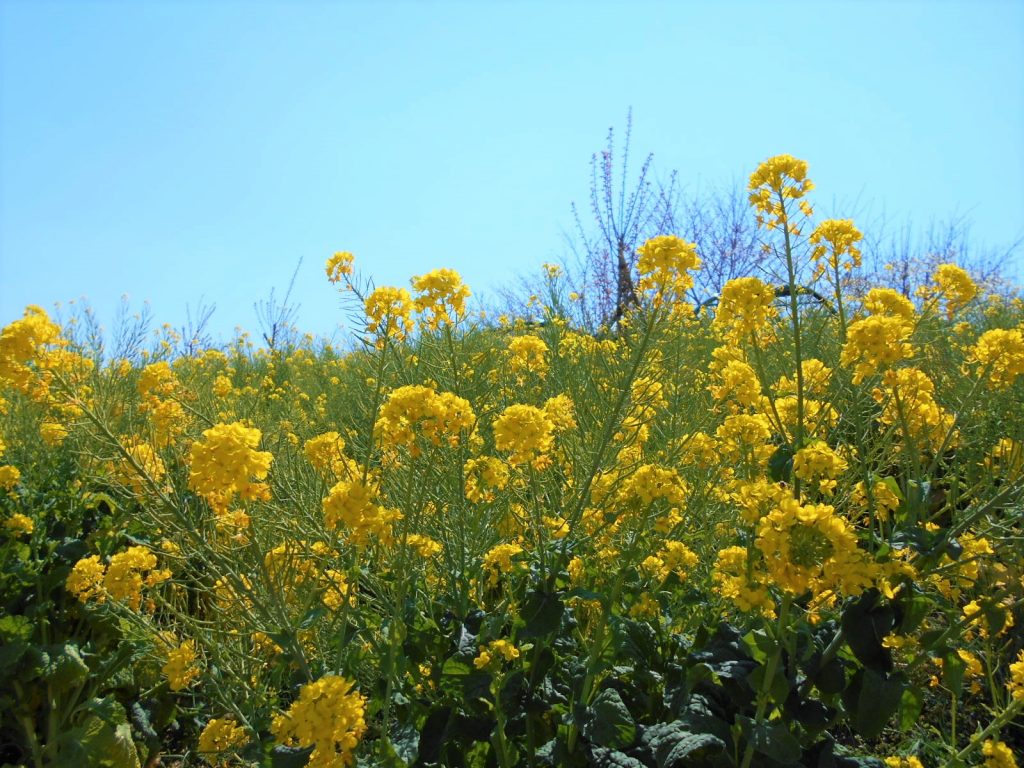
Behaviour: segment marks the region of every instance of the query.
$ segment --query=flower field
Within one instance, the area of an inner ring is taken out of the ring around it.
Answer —
[[[111,359],[99,341],[83,342],[34,306],[0,334],[0,764],[15,766],[609,766],[654,768],[784,766],[1013,766],[1024,745],[1024,303],[986,290],[955,264],[942,265],[909,296],[858,281],[861,234],[850,220],[815,220],[806,163],[784,155],[765,160],[749,179],[750,201],[774,275],[731,280],[715,300],[695,306],[689,294],[701,260],[694,246],[672,235],[654,237],[639,248],[634,299],[614,327],[589,335],[566,320],[560,270],[549,266],[541,321],[483,317],[466,309],[470,291],[452,269],[430,271],[403,287],[371,287],[348,252],[327,260],[327,279],[359,315],[355,342],[345,351],[311,341],[268,351],[245,341],[181,356],[168,341],[130,359]]]

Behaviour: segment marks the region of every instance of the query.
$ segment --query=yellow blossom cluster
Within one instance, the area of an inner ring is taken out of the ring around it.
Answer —
[[[482,566],[487,576],[487,582],[489,586],[497,586],[502,575],[510,573],[514,569],[513,559],[522,554],[524,549],[519,545],[514,543],[503,543],[493,547],[483,556]]]
[[[27,391],[32,380],[32,372],[28,365],[46,346],[60,342],[61,328],[51,321],[48,315],[42,308],[33,305],[27,307],[22,318],[11,323],[0,331],[0,384],[6,384],[22,391]]]
[[[407,289],[387,286],[383,286],[375,289],[366,299],[364,309],[367,319],[367,331],[375,336],[375,345],[382,349],[388,340],[403,341],[415,326],[412,317],[414,305],[411,297]]]
[[[980,336],[970,353],[970,358],[978,363],[980,371],[987,375],[987,383],[992,389],[1003,390],[1011,387],[1024,372],[1024,331],[1017,329],[1006,330],[995,329],[987,331]]]
[[[510,340],[506,351],[509,367],[512,371],[518,373],[529,372],[543,378],[547,372],[549,348],[543,340],[534,335],[521,335]]]
[[[105,602],[107,598],[124,603],[133,611],[139,611],[141,604],[143,587],[153,587],[169,579],[172,573],[167,569],[157,569],[157,556],[144,546],[133,546],[111,556],[109,564],[105,567],[97,554],[79,560],[72,569],[65,582],[66,589],[83,603],[93,600],[99,603]]]
[[[239,726],[231,716],[223,718],[211,718],[201,733],[198,740],[198,752],[206,759],[211,762],[226,753],[244,745],[249,740],[245,728]]]
[[[800,231],[792,221],[793,212],[787,207],[787,202],[798,200],[814,187],[813,183],[807,176],[808,167],[806,162],[787,154],[770,157],[761,163],[751,176],[748,183],[750,205],[755,209],[758,225],[772,229],[786,227],[795,235]],[[800,209],[805,216],[811,216],[811,207],[801,200]]]
[[[938,405],[934,398],[935,386],[931,379],[920,369],[908,367],[888,371],[883,378],[883,387],[874,388],[871,395],[883,408],[880,419],[882,423],[894,427],[896,432],[911,442],[919,450],[939,450],[948,440],[948,445],[953,445],[954,435],[950,434],[955,422],[954,416]]]
[[[417,442],[417,434],[421,436],[431,445],[438,446],[443,442],[451,447],[458,446],[461,433],[471,431],[475,423],[475,415],[469,401],[449,392],[437,393],[433,388],[421,385],[407,385],[394,390],[381,407],[373,433],[385,448],[407,447],[413,456],[418,456],[422,451]]]
[[[205,498],[217,511],[226,511],[228,505],[236,495],[245,500],[266,500],[269,496],[269,487],[261,481],[267,477],[273,457],[269,452],[256,450],[261,440],[261,431],[240,422],[218,424],[202,432],[202,439],[192,444],[189,455],[189,487]]]
[[[694,244],[672,235],[662,235],[647,240],[637,251],[638,256],[637,267],[640,277],[639,290],[654,290],[663,295],[683,296],[693,285],[693,278],[688,272],[698,269],[701,262]]]
[[[481,649],[478,655],[474,660],[474,666],[478,669],[484,669],[498,659],[509,661],[519,658],[521,652],[510,642],[503,639],[497,639]]]
[[[199,657],[195,642],[191,640],[186,640],[179,644],[171,644],[169,637],[162,642],[171,645],[166,654],[166,661],[161,670],[168,680],[171,692],[186,689],[201,674],[201,670],[196,663]]]
[[[732,343],[737,344],[747,340],[753,335],[768,338],[769,321],[778,315],[774,305],[776,298],[776,290],[756,277],[745,277],[731,280],[723,287],[717,306],[713,323],[713,327],[723,338]]]
[[[455,323],[466,314],[466,300],[470,295],[470,291],[456,271],[451,269],[437,269],[426,274],[412,278],[412,287],[416,291],[415,308],[423,314],[423,324],[432,330]]]
[[[925,298],[933,302],[942,299],[947,317],[951,319],[956,312],[965,306],[978,295],[978,286],[964,269],[954,264],[939,264],[932,277],[932,285],[923,287],[919,293]]]
[[[777,508],[761,520],[758,526],[756,545],[764,557],[765,566],[775,585],[793,595],[801,595],[809,591],[819,595],[824,592],[838,592],[854,596],[873,584],[874,566],[858,547],[856,534],[847,521],[837,514],[832,506],[821,504],[801,504],[794,498],[782,500]]]
[[[907,340],[912,329],[903,318],[889,315],[872,315],[852,323],[847,330],[847,339],[841,351],[841,363],[845,366],[854,368],[853,383],[859,385],[867,378],[875,374],[885,367],[913,356],[913,348]]]
[[[327,675],[302,687],[298,697],[285,712],[274,716],[271,730],[278,741],[289,746],[314,747],[307,764],[312,768],[343,768],[354,763],[354,751],[368,728],[365,721],[366,698],[356,691],[354,682],[338,675]]]
[[[495,446],[497,450],[510,453],[509,462],[515,465],[530,463],[539,468],[546,466],[548,452],[552,449],[554,440],[554,423],[548,414],[543,410],[534,406],[523,404],[515,404],[506,408],[493,424]]]
[[[504,490],[509,482],[510,474],[508,466],[504,461],[495,457],[480,457],[466,461],[464,466],[465,486],[465,492],[466,498],[473,502],[490,502],[494,500],[497,492]]]
[[[328,530],[335,530],[340,522],[350,536],[354,544],[365,544],[371,535],[386,542],[391,540],[392,524],[403,517],[398,510],[387,509],[377,503],[378,489],[371,476],[367,478],[355,477],[340,481],[331,488],[328,495],[322,502],[324,524]]]
[[[863,301],[864,308],[872,315],[889,316],[903,319],[908,325],[913,323],[915,318],[915,309],[913,303],[907,298],[898,292],[890,288],[875,287],[869,290]]]
[[[797,451],[793,458],[793,474],[798,478],[810,483],[817,483],[818,492],[829,495],[833,492],[837,484],[836,479],[842,475],[848,468],[848,462],[823,441],[817,440]]]
[[[831,280],[841,271],[849,271],[861,265],[861,252],[857,245],[863,238],[862,234],[854,225],[853,220],[831,220],[823,220],[814,230],[808,239],[812,246],[811,257],[815,264],[815,280],[825,274]]]
[[[349,252],[335,252],[327,261],[325,265],[325,269],[328,279],[332,283],[337,283],[352,275],[353,271],[352,264],[354,260],[353,254]]]

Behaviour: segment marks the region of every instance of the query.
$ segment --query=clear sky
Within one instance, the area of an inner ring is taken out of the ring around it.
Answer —
[[[332,251],[349,249],[378,284],[406,284],[410,276],[443,266],[457,268],[479,294],[564,255],[570,201],[586,202],[590,156],[633,107],[635,155],[653,151],[660,171],[676,168],[689,188],[744,179],[761,159],[785,151],[809,161],[817,203],[865,206],[919,222],[969,212],[976,241],[1000,245],[1024,234],[1024,2],[1010,0],[764,3],[440,2],[121,2],[0,0],[0,325],[20,315],[24,306],[87,297],[108,320],[123,293],[137,306],[149,299],[156,318],[178,324],[202,296],[217,304],[214,329],[255,328],[253,304],[275,286],[282,291],[300,257],[305,260],[296,286],[302,328],[328,334],[344,316],[321,268]]]

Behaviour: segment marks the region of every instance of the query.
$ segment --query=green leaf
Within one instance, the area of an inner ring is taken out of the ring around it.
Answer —
[[[595,744],[613,749],[621,749],[630,746],[636,739],[637,728],[632,716],[616,690],[608,688],[600,692],[591,705],[582,733],[587,739]]]
[[[590,751],[590,765],[607,766],[610,768],[645,768],[644,764],[638,760],[620,751],[599,746],[593,746]]]
[[[800,743],[783,723],[756,722],[751,718],[739,715],[737,719],[745,737],[752,745],[755,751],[768,757],[784,765],[797,763],[801,756],[802,750]]]
[[[918,723],[924,704],[924,693],[922,689],[916,686],[910,686],[903,691],[900,703],[900,730],[905,732],[910,730]]]
[[[49,682],[55,691],[59,692],[67,690],[89,678],[90,670],[81,655],[77,646],[71,643],[60,645],[48,646],[49,661],[43,673],[43,677]]]
[[[959,697],[962,691],[964,675],[966,670],[966,663],[960,657],[956,651],[949,651],[943,658],[942,676],[944,685],[951,691],[953,695]]]
[[[520,614],[525,623],[518,633],[518,638],[540,637],[548,635],[559,628],[564,610],[564,605],[561,599],[557,594],[540,591],[532,591],[526,595]]]
[[[312,752],[313,748],[309,747],[301,748],[282,746],[278,745],[271,750],[270,757],[270,762],[271,768],[303,768],[307,765],[309,757]]]
[[[852,725],[865,739],[872,739],[878,736],[889,722],[900,706],[906,685],[902,678],[897,676],[886,676],[865,668],[858,676],[849,693],[856,692],[857,696],[853,712]]]
[[[678,721],[669,723],[660,723],[644,729],[642,743],[652,754],[658,768],[688,768],[696,758],[722,752],[725,748],[725,741],[711,733],[696,733]]]
[[[769,459],[768,465],[769,475],[771,479],[777,482],[788,482],[792,473],[794,452],[792,446],[785,444],[778,447]]]
[[[874,671],[883,673],[891,671],[893,664],[890,651],[883,646],[883,639],[892,630],[895,619],[893,608],[887,603],[880,604],[880,593],[873,588],[849,603],[844,610],[842,616],[842,627],[850,648],[859,661],[866,667]]]

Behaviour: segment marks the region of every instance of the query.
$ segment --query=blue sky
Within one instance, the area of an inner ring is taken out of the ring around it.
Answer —
[[[0,1],[0,324],[19,316],[24,306],[86,297],[108,321],[123,293],[137,306],[148,300],[157,319],[178,325],[201,297],[216,302],[215,331],[255,327],[254,302],[284,288],[300,257],[304,260],[296,286],[302,328],[328,335],[344,317],[336,293],[323,277],[322,263],[335,250],[350,250],[378,284],[399,284],[434,267],[454,267],[480,295],[565,254],[562,232],[571,227],[570,201],[586,202],[590,156],[633,107],[635,155],[653,151],[660,172],[675,168],[690,189],[744,179],[762,158],[785,151],[808,160],[818,204],[836,213],[865,208],[920,222],[968,212],[978,243],[999,245],[1024,233],[1024,2],[996,1],[571,3],[201,2],[64,2]]]

